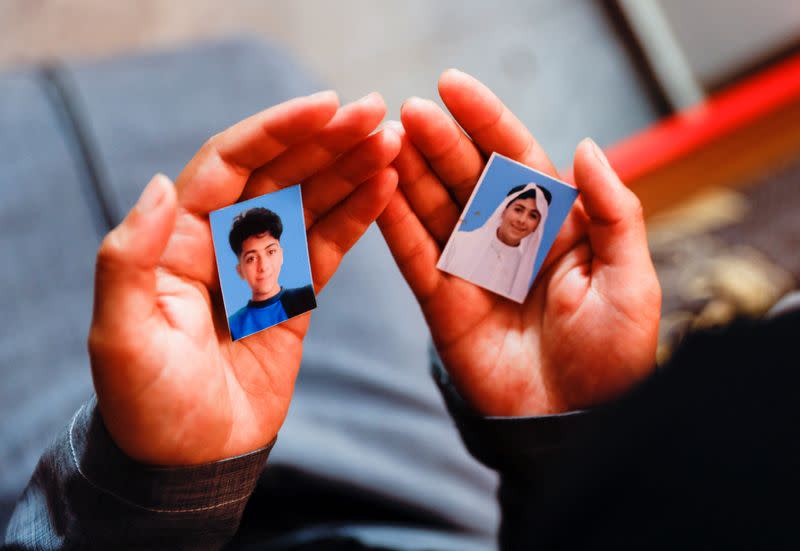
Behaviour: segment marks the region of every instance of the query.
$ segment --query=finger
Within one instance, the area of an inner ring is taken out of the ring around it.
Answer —
[[[440,248],[421,222],[408,202],[402,191],[398,189],[391,198],[383,212],[377,219],[377,223],[402,274],[420,303],[424,304],[434,295],[443,275],[435,266],[441,253]]]
[[[430,234],[439,246],[444,244],[458,221],[461,210],[455,203],[445,187],[431,170],[423,156],[409,140],[401,125],[389,124],[401,137],[401,148],[393,163],[398,172],[399,180],[399,185],[402,190],[408,206],[415,214],[415,219],[424,226],[425,232]]]
[[[210,139],[186,166],[177,179],[178,202],[190,212],[201,215],[235,202],[240,196],[251,172],[278,156],[290,147],[322,129],[335,114],[338,107],[338,98],[334,92],[326,91],[311,96],[292,99],[245,119]]]
[[[364,233],[368,227],[384,209],[397,186],[397,172],[390,167],[382,170],[368,181],[359,186],[357,190],[314,225],[308,233],[309,254],[315,289],[318,292],[324,287],[338,267],[343,257]]]
[[[153,315],[155,300],[155,269],[166,246],[175,223],[176,215],[176,192],[173,185],[166,176],[156,175],[144,190],[137,203],[120,225],[107,235],[99,248],[96,267],[93,326],[101,326],[111,331],[125,324],[137,325]]]
[[[542,148],[527,129],[489,88],[473,77],[455,69],[449,69],[442,74],[439,81],[439,93],[445,104],[455,119],[485,155],[496,152],[558,178],[556,169]]]
[[[356,189],[360,184],[368,180],[390,164],[395,158],[401,147],[400,138],[396,132],[388,128],[371,135],[350,152],[343,155],[331,166],[304,183],[302,187],[306,227],[310,227],[319,219]]]
[[[279,156],[254,172],[244,191],[243,199],[256,197],[299,182],[327,166],[343,153],[355,146],[371,133],[380,123],[386,112],[386,105],[381,95],[375,92],[341,108],[322,130],[310,138],[288,149]]]
[[[593,254],[605,264],[612,266],[637,267],[651,264],[647,246],[646,233],[641,204],[637,197],[620,180],[597,145],[591,139],[585,139],[577,147],[574,162],[575,181],[581,193],[583,208],[588,218],[588,232]]]
[[[444,185],[456,200],[462,208],[469,198],[483,168],[485,161],[477,148],[450,116],[445,113],[434,101],[417,98],[409,98],[401,108],[401,120],[410,140],[419,151]]]

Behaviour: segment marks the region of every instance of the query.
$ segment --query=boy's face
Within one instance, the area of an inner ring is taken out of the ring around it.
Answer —
[[[498,237],[505,243],[509,245],[515,246],[519,244],[521,240],[528,236],[538,228],[541,219],[541,215],[536,206],[535,198],[527,198],[520,200],[514,200],[503,212],[501,218],[501,224],[498,230]]]
[[[265,300],[275,295],[281,289],[278,280],[283,260],[282,249],[278,240],[273,237],[268,231],[245,239],[242,245],[242,249],[237,266],[237,272],[250,286],[252,293],[252,300],[256,301]]]

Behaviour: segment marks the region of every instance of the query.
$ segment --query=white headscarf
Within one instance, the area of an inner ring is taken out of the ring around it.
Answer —
[[[448,243],[437,266],[444,271],[471,281],[488,267],[482,262],[493,243],[498,240],[497,231],[502,222],[502,216],[507,207],[522,194],[530,190],[536,190],[536,207],[541,216],[538,227],[529,235],[522,239],[518,247],[521,258],[508,295],[501,290],[489,289],[520,303],[523,303],[528,292],[544,230],[548,211],[548,204],[544,194],[536,184],[528,183],[524,188],[506,197],[481,227],[468,232],[456,231]]]

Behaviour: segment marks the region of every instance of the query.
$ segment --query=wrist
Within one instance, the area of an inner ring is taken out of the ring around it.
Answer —
[[[152,411],[159,412],[159,408],[145,408],[149,410],[144,416],[138,417],[132,407],[123,407],[120,403],[98,397],[95,413],[107,437],[121,453],[139,464],[157,467],[189,467],[222,461],[241,456],[269,447],[277,439],[277,430],[257,434],[232,430],[232,419],[213,420],[211,411],[202,422],[190,423],[189,413],[176,417],[171,417],[162,409],[158,415],[152,415]]]
[[[230,503],[243,502],[251,493],[275,441],[262,448],[239,456],[193,466],[155,466],[142,463],[132,458],[118,447],[107,430],[93,399],[82,407],[74,418],[69,428],[69,441],[71,453],[80,472],[92,485],[124,501],[143,509],[154,510],[188,511]]]

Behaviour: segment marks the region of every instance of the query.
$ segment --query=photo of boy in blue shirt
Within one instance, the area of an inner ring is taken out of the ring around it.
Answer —
[[[281,287],[279,277],[283,262],[283,249],[280,242],[283,226],[281,219],[275,212],[263,207],[256,207],[244,211],[235,217],[229,235],[229,243],[238,260],[236,270],[239,276],[248,283],[252,294],[247,304],[228,318],[232,339],[237,340],[317,307],[312,285],[288,289]]]

